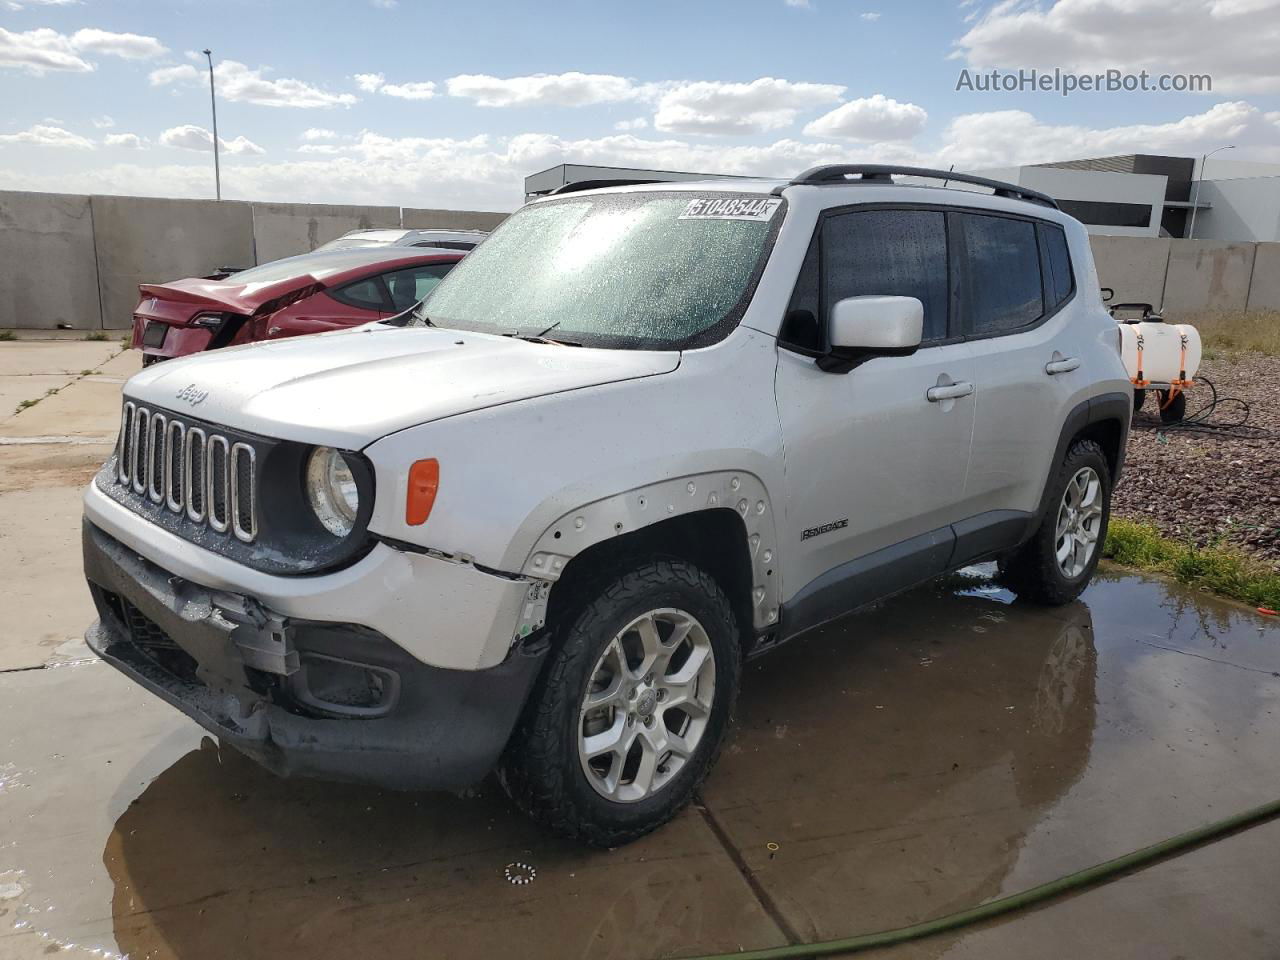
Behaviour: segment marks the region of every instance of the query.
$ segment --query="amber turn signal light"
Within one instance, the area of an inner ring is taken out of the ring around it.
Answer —
[[[431,513],[439,487],[439,465],[437,459],[426,459],[414,462],[409,470],[406,509],[406,523],[411,526],[423,525]]]

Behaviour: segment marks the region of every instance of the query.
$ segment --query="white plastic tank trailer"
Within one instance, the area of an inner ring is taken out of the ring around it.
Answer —
[[[1134,412],[1143,407],[1148,393],[1155,392],[1158,401],[1160,419],[1165,423],[1181,422],[1186,414],[1186,390],[1194,386],[1201,358],[1201,338],[1195,327],[1188,324],[1167,323],[1148,303],[1123,303],[1110,306],[1111,314],[1118,321],[1122,359],[1134,388]]]

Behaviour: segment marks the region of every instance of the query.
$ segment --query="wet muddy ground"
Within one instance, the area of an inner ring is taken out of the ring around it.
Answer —
[[[61,378],[59,392],[0,422],[0,572],[7,629],[0,634],[0,960],[56,955],[195,959],[272,957],[581,958],[673,957],[793,943],[895,927],[1001,897],[1280,796],[1280,623],[1165,583],[1110,569],[1074,605],[1048,612],[978,583],[934,585],[812,635],[748,666],[732,738],[696,805],[656,834],[619,851],[589,851],[545,837],[515,812],[492,781],[461,796],[393,794],[354,786],[280,780],[209,740],[200,728],[90,656],[79,637],[93,612],[79,572],[79,491],[115,436],[119,387],[138,361],[109,344],[34,347],[0,344],[0,386],[26,397],[40,376]],[[909,958],[1280,957],[1280,823],[1272,822],[1023,915],[878,954],[896,960]]]
[[[488,781],[466,795],[412,795],[275,777],[209,740],[198,727],[101,664],[65,655],[61,666],[0,675],[0,956],[79,955],[194,958],[306,956],[546,957],[675,957],[851,935],[938,916],[1029,887],[1264,801],[1280,792],[1280,628],[1262,618],[1157,581],[1111,571],[1073,605],[1052,612],[1023,606],[995,587],[935,585],[798,641],[748,667],[733,738],[696,807],[651,837],[617,851],[589,851],[540,836]],[[1026,956],[1030,936],[1037,956],[1276,956],[1280,951],[1280,891],[1274,883],[1280,824],[1268,824],[1111,884],[1013,919],[902,949],[890,957]],[[510,869],[534,879],[513,885],[504,874]]]

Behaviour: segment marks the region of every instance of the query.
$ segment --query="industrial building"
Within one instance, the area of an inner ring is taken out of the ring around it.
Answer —
[[[1063,210],[1083,222],[1092,234],[1108,236],[1164,237],[1262,242],[1280,241],[1280,165],[1229,161],[1214,157],[1207,166],[1211,177],[1200,177],[1201,159],[1147,154],[1134,154],[1010,167],[978,169],[971,172],[1038,190],[1055,198]],[[649,182],[727,179],[728,175],[565,164],[561,164],[525,178],[526,197],[543,196],[566,184],[586,182],[601,186],[622,182]]]

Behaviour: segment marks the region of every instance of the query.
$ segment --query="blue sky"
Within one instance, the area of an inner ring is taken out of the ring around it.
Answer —
[[[224,197],[510,209],[519,202],[522,176],[564,160],[781,176],[827,160],[910,162],[976,168],[1137,151],[1191,155],[1234,142],[1233,160],[1280,161],[1280,0],[935,0],[931,2],[781,0],[517,3],[512,0],[347,0],[343,2],[159,2],[155,0],[0,0],[0,86],[7,113],[0,121],[0,188],[190,196],[211,195],[208,79],[200,49],[211,46],[218,66],[219,133],[224,143]],[[957,92],[959,73],[1023,68],[1092,73],[1109,69],[1211,75],[1211,93]]]

